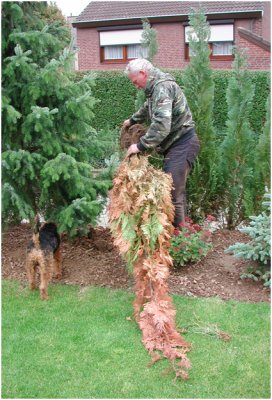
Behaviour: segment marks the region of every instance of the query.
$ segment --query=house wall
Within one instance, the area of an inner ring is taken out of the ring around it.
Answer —
[[[185,59],[185,51],[184,26],[178,22],[172,23],[155,23],[151,25],[157,30],[158,48],[158,52],[154,60],[157,66],[163,68],[183,69],[188,65],[189,61]],[[77,46],[79,47],[78,60],[78,66],[79,70],[119,70],[125,68],[126,63],[112,64],[102,64],[100,61],[99,32],[94,28],[81,28],[77,30]],[[248,64],[250,69],[263,70],[270,70],[270,52],[267,51],[243,38],[239,35],[238,28],[242,27],[260,36],[263,34],[263,25],[261,19],[241,19],[235,21],[235,28],[234,39],[237,46],[246,49],[248,56]],[[232,61],[223,61],[211,60],[211,67],[214,69],[230,69],[232,66]]]
[[[264,6],[263,23],[263,38],[268,41],[272,40],[271,39],[271,5],[270,1],[266,1]]]
[[[185,53],[184,26],[180,23],[160,23],[156,24],[152,24],[152,28],[156,29],[157,33],[158,51],[155,57],[154,61],[159,67],[164,68],[182,68],[186,66],[185,57]]]
[[[271,53],[241,37],[238,32],[238,28],[241,27],[247,29],[260,36],[263,34],[262,29],[263,27],[261,19],[244,20],[242,19],[236,21],[235,26],[235,42],[239,48],[245,49],[246,53],[248,57],[248,67],[253,70],[270,70],[271,62]]]

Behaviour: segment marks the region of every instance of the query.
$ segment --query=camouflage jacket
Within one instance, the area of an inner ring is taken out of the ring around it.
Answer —
[[[175,141],[179,139],[190,130],[195,127],[191,112],[187,103],[186,97],[174,79],[170,74],[164,73],[158,69],[154,68],[151,72],[147,82],[146,88],[144,89],[147,99],[143,106],[131,118],[131,123],[140,123],[146,121],[150,122],[149,128],[145,135],[141,137],[138,147],[142,151],[146,149],[155,148],[157,151],[162,153],[168,149]]]

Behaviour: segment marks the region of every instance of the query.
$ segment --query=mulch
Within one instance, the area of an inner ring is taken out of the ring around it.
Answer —
[[[194,297],[218,297],[225,300],[232,299],[251,302],[270,302],[270,289],[264,287],[263,283],[254,281],[250,279],[241,279],[240,276],[252,263],[235,257],[230,254],[226,254],[224,250],[232,244],[249,240],[247,236],[238,231],[218,230],[212,234],[213,247],[205,258],[197,263],[178,268],[172,268],[169,280],[169,287],[170,293]],[[58,281],[53,279],[52,283],[57,282],[64,284],[74,284],[84,286],[92,285],[133,291],[133,277],[128,273],[125,262],[121,258],[113,244],[112,238],[109,229],[100,227],[90,229],[89,237],[78,238],[74,241],[70,242],[64,234],[61,245],[63,257],[63,277]],[[2,234],[2,279],[17,279],[27,286],[27,279],[24,264],[27,244],[32,235],[31,228],[28,223],[13,227]]]

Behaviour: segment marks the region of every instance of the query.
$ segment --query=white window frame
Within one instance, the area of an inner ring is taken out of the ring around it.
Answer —
[[[114,30],[104,31],[99,32],[100,45],[101,63],[125,63],[134,58],[140,57],[140,53],[135,57],[129,57],[130,46],[141,46],[142,35],[143,29],[122,29],[118,30]],[[117,46],[122,48],[122,58],[111,58],[106,56],[107,50],[110,51],[109,47],[117,47]],[[143,47],[143,56],[147,56],[146,51]]]

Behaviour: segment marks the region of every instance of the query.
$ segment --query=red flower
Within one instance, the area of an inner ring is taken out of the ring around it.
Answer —
[[[197,232],[201,230],[202,230],[203,227],[202,226],[198,224],[194,224],[193,226],[194,228]]]
[[[217,219],[215,217],[211,215],[207,215],[207,218],[206,219],[210,222],[214,221]]]
[[[188,229],[190,233],[196,233],[197,232],[194,228],[194,226],[188,226]]]
[[[193,223],[191,222],[193,222],[191,218],[190,220],[190,218],[186,216],[185,218],[185,222]]]
[[[179,236],[179,229],[177,228],[174,229],[174,234],[175,236]]]

